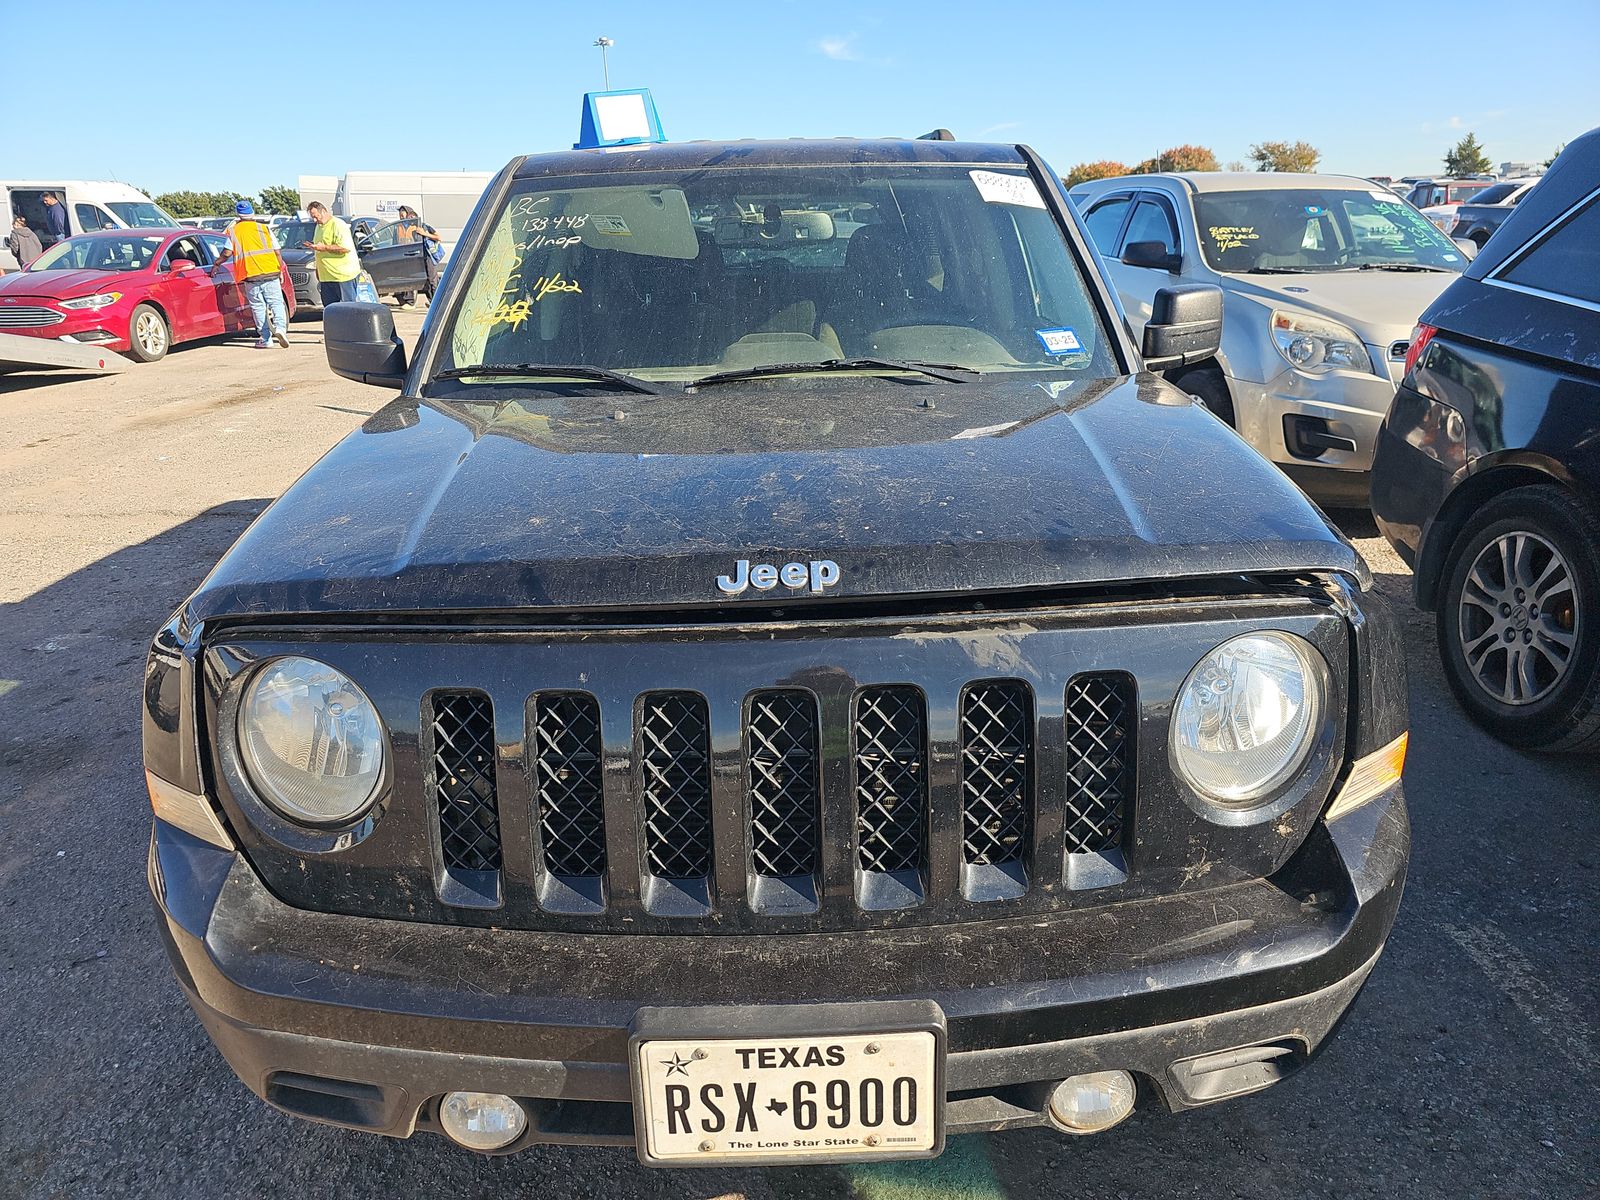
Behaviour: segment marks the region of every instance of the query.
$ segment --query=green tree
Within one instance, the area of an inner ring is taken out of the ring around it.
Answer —
[[[1548,159],[1544,161],[1543,166],[1547,169],[1553,166],[1556,160],[1566,148],[1565,142],[1557,146],[1557,148],[1553,155]]]
[[[1145,160],[1130,169],[1130,174],[1140,174],[1171,171],[1196,172],[1210,172],[1219,170],[1218,160],[1210,148],[1196,145],[1184,144],[1164,151],[1154,158]]]
[[[1067,174],[1064,181],[1067,188],[1091,180],[1116,177],[1128,174],[1129,170],[1125,164],[1112,160],[1101,160],[1093,162],[1076,164]]]
[[[1473,133],[1469,133],[1445,153],[1443,161],[1447,175],[1457,177],[1488,173],[1491,169],[1492,163]]]
[[[260,193],[258,206],[261,211],[272,214],[293,214],[298,210],[300,197],[297,189],[286,185],[270,185],[263,188]]]
[[[1320,152],[1307,142],[1267,141],[1250,147],[1250,156],[1259,172],[1313,173],[1320,161]]]

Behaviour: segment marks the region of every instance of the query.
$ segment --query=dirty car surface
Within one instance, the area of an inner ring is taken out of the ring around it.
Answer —
[[[146,676],[145,760],[156,812],[149,877],[181,986],[232,1068],[266,1101],[300,1116],[399,1137],[430,1130],[497,1153],[547,1141],[629,1145],[652,1165],[928,1157],[953,1133],[1082,1120],[1064,1095],[1184,1109],[1266,1088],[1311,1061],[1371,971],[1397,910],[1410,838],[1399,776],[1406,728],[1398,636],[1359,557],[1293,486],[1191,398],[1147,372],[1053,176],[1026,149],[933,141],[657,145],[518,159],[490,186],[458,249],[396,399],[328,454],[249,530],[155,639]],[[364,306],[333,306],[328,328],[383,318]]]

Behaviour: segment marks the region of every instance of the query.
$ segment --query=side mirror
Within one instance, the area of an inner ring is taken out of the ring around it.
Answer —
[[[1182,284],[1157,290],[1152,301],[1152,313],[1144,328],[1142,351],[1145,370],[1160,371],[1193,364],[1214,356],[1219,351],[1223,312],[1223,297],[1220,287],[1203,284]]]
[[[402,385],[407,366],[405,346],[394,330],[392,313],[385,304],[366,302],[344,302],[329,305],[323,315],[325,349],[330,369],[337,375],[361,383],[397,389]]]
[[[1141,241],[1128,244],[1124,249],[1121,262],[1128,266],[1160,270],[1175,274],[1181,271],[1182,261],[1181,255],[1169,252],[1165,244],[1159,241]]]
[[[1463,254],[1469,262],[1475,259],[1481,248],[1471,238],[1453,238],[1452,240],[1456,246]]]
[[[195,269],[196,265],[194,261],[182,258],[179,258],[170,260],[169,269],[174,274],[180,274]]]
[[[355,247],[358,254],[363,254],[371,252],[374,248],[373,240],[367,235],[358,233],[354,238]]]

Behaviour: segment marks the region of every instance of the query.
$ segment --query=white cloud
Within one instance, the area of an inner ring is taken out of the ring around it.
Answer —
[[[1461,117],[1457,116],[1450,116],[1448,123],[1449,128],[1458,129],[1463,127],[1463,122]]]
[[[824,56],[837,61],[857,61],[861,56],[855,45],[858,35],[853,32],[848,34],[825,37],[816,43],[816,47]]]
[[[1023,123],[1019,121],[1007,121],[992,125],[979,131],[977,135],[979,138],[1019,128]]]

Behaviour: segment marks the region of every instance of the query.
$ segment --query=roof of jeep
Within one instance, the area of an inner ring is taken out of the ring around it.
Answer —
[[[513,164],[515,177],[524,178],[656,169],[675,170],[716,167],[925,163],[1020,165],[1023,160],[1015,145],[911,139],[781,139],[774,140],[698,141],[661,143],[531,154]]]
[[[1352,176],[1287,172],[1162,172],[1089,181],[1072,186],[1071,192],[1108,190],[1113,187],[1137,186],[1150,180],[1161,179],[1182,182],[1193,193],[1280,190],[1315,188],[1373,190],[1381,186],[1368,179]]]

